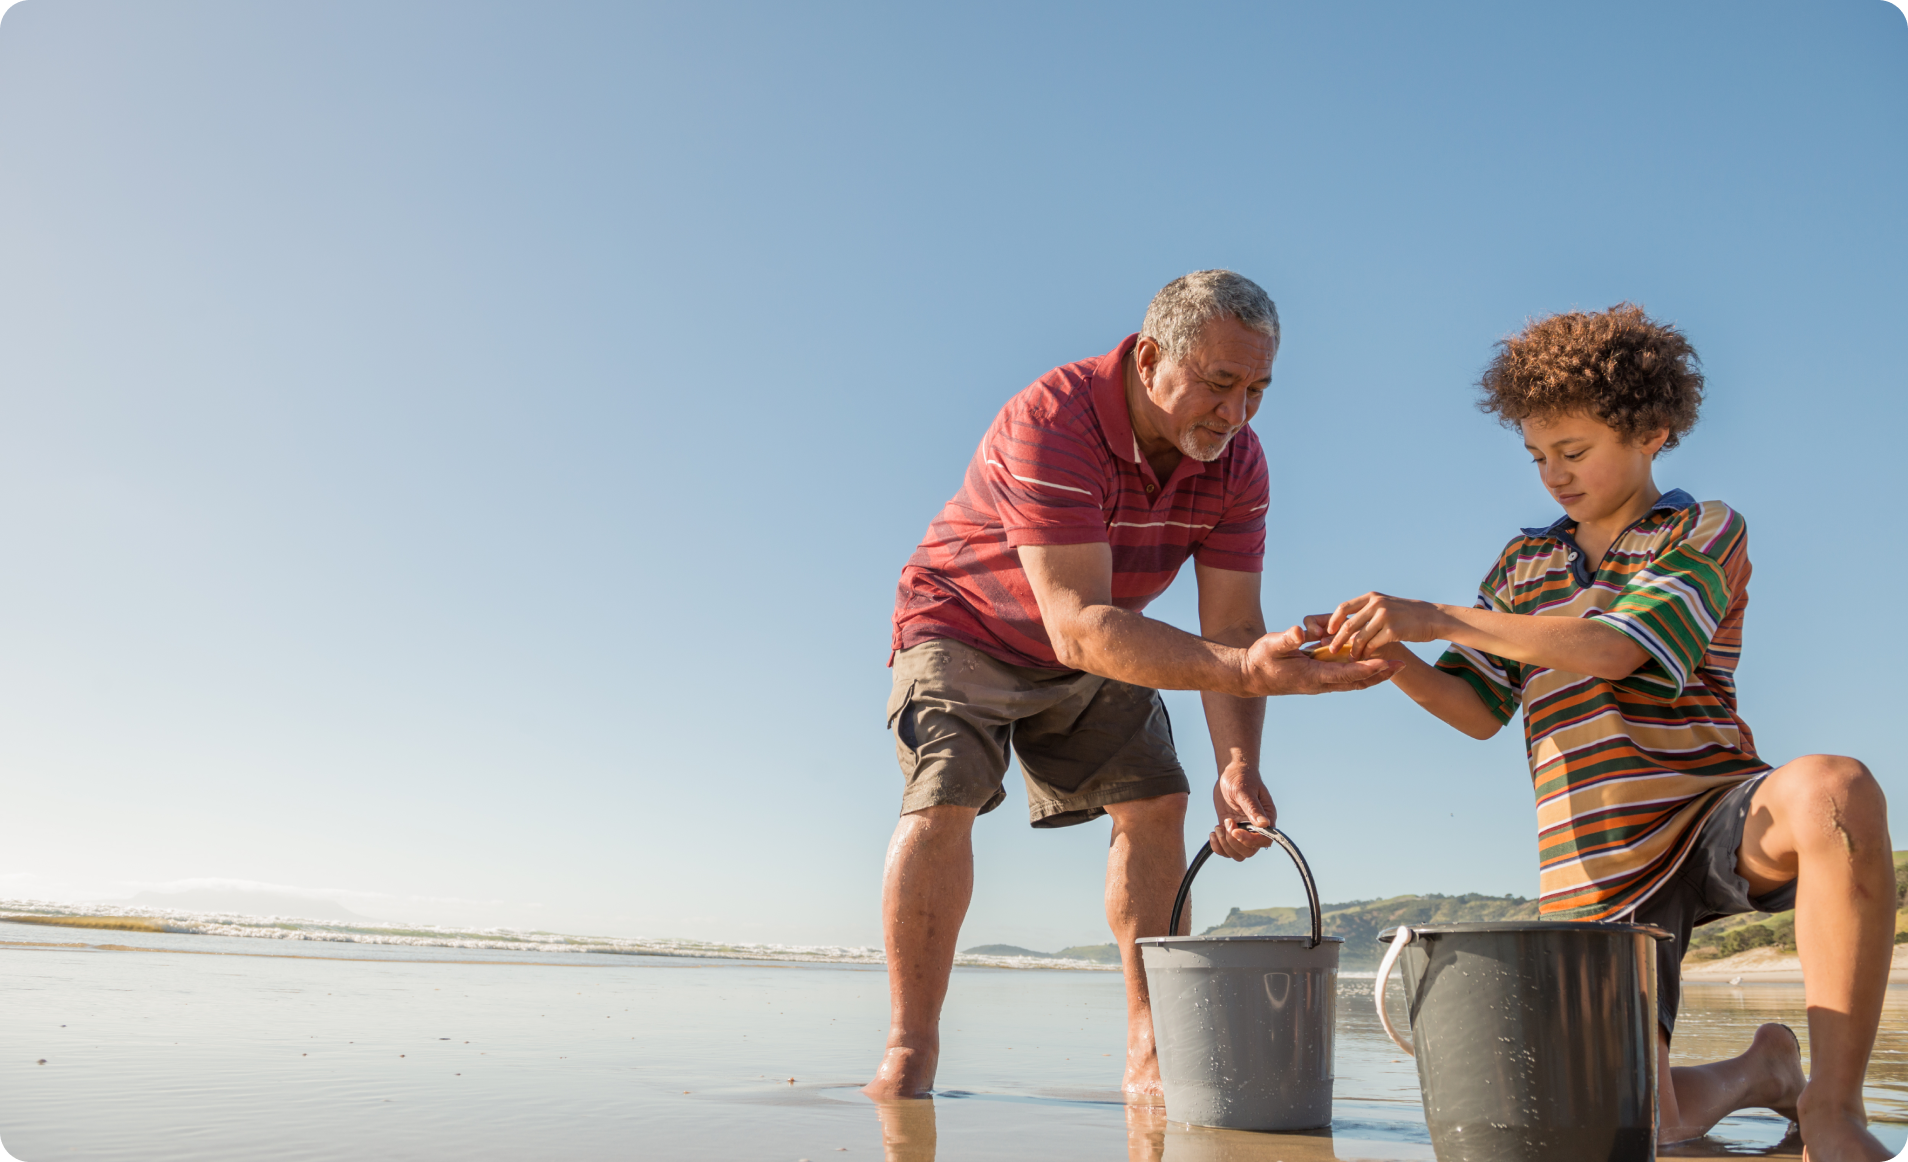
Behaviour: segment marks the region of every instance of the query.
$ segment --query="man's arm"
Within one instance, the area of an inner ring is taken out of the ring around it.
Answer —
[[[1349,649],[1353,657],[1364,657],[1391,643],[1446,640],[1500,657],[1540,667],[1616,681],[1626,678],[1651,659],[1644,649],[1624,633],[1591,619],[1524,615],[1399,598],[1373,592],[1339,605],[1325,626],[1334,650]]]
[[[1362,689],[1387,679],[1398,664],[1381,658],[1347,663],[1315,662],[1300,650],[1304,633],[1296,627],[1280,635],[1262,634],[1243,644],[1229,644],[1197,636],[1111,604],[1112,555],[1109,544],[1094,543],[1062,546],[1020,546],[1018,552],[1057,658],[1067,667],[1153,688],[1209,691],[1249,699],[1276,694],[1307,694]]]
[[[1277,811],[1259,769],[1266,701],[1263,697],[1243,697],[1203,690],[1201,696],[1219,774],[1213,794],[1218,823],[1209,840],[1216,853],[1237,860],[1246,859],[1272,842],[1237,826],[1244,820],[1269,829],[1276,823]],[[1206,640],[1233,647],[1247,647],[1266,635],[1260,597],[1261,574],[1213,568],[1195,563],[1201,633]]]

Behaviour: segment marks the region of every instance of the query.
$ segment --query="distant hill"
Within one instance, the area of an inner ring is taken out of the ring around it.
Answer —
[[[1020,956],[1042,958],[1051,958],[1054,954],[1031,950],[1009,944],[986,944],[963,950],[965,954],[991,956]]]
[[[1537,901],[1516,896],[1444,895],[1402,895],[1380,900],[1361,900],[1322,906],[1324,935],[1344,938],[1340,964],[1355,967],[1374,966],[1386,947],[1376,939],[1379,932],[1394,926],[1540,919]],[[1689,957],[1695,961],[1731,955],[1760,946],[1794,950],[1794,912],[1775,914],[1751,913],[1725,918],[1698,929],[1692,937]],[[1309,933],[1309,913],[1301,908],[1281,907],[1249,910],[1233,908],[1223,921],[1199,934],[1211,936],[1302,935]],[[1118,964],[1117,946],[1111,944],[1078,946],[1051,953],[1034,952],[1009,945],[983,945],[966,951],[977,954],[1071,958]],[[1908,944],[1908,851],[1893,853],[1896,876],[1896,942]]]
[[[1379,931],[1402,924],[1412,925],[1538,919],[1538,903],[1518,896],[1493,897],[1475,894],[1448,896],[1414,895],[1322,905],[1324,935],[1344,938],[1341,965],[1376,965],[1385,948],[1377,939]],[[1233,909],[1224,921],[1200,934],[1209,936],[1302,935],[1310,933],[1309,911],[1299,908],[1285,907],[1250,910]]]
[[[1773,914],[1754,912],[1724,918],[1696,930],[1691,939],[1687,955],[1690,960],[1704,960],[1728,957],[1759,947],[1769,947],[1788,952],[1796,951],[1794,910]],[[1895,868],[1896,896],[1895,943],[1908,945],[1908,852],[1894,852],[1893,856]]]
[[[1054,952],[1043,952],[1006,944],[991,944],[975,946],[962,951],[966,954],[993,956],[1019,956],[1084,960],[1095,963],[1119,963],[1120,959],[1117,946],[1111,942],[1102,945],[1074,946]]]

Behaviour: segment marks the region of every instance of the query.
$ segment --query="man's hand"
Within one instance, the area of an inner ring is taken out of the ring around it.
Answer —
[[[1211,834],[1210,843],[1214,852],[1234,860],[1243,860],[1271,845],[1271,841],[1236,826],[1240,822],[1249,822],[1269,830],[1275,825],[1277,812],[1273,800],[1258,773],[1246,764],[1243,754],[1235,751],[1232,760],[1220,775],[1213,792],[1218,825]]]
[[[1244,674],[1245,688],[1239,696],[1252,697],[1271,695],[1314,694],[1364,689],[1385,681],[1400,668],[1401,663],[1384,659],[1369,659],[1350,662],[1317,662],[1300,649],[1307,638],[1305,627],[1294,626],[1280,634],[1266,634],[1248,647]]]
[[[1340,604],[1331,615],[1307,617],[1301,633],[1322,642],[1320,648],[1357,659],[1370,658],[1380,647],[1405,642],[1427,642],[1447,637],[1447,618],[1435,603],[1371,592]]]

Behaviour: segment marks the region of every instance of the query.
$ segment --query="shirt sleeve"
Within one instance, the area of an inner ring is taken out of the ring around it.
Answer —
[[[1584,614],[1628,636],[1648,654],[1650,660],[1616,686],[1662,697],[1676,697],[1691,683],[1737,589],[1734,561],[1746,561],[1746,528],[1740,516],[1718,502],[1705,502],[1689,515],[1686,535],[1633,575],[1609,608]]]
[[[1105,508],[1107,483],[1101,452],[1079,432],[1030,410],[1011,406],[1002,412],[980,447],[974,466],[986,484],[1009,545],[1062,545],[1108,542]]]
[[[1252,455],[1242,458],[1240,478],[1228,492],[1225,505],[1214,526],[1194,548],[1194,561],[1207,567],[1253,573],[1262,572],[1269,496],[1269,475],[1264,456],[1255,441]]]
[[[1485,707],[1501,725],[1508,723],[1521,705],[1521,689],[1524,676],[1522,665],[1515,661],[1453,643],[1436,663],[1436,669],[1459,677],[1472,687]],[[1475,607],[1500,612],[1513,612],[1509,599],[1509,574],[1504,561],[1511,555],[1507,553],[1484,579]]]

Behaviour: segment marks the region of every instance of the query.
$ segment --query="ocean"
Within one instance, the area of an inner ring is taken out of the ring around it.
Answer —
[[[1168,1125],[1156,1107],[1127,1107],[1117,1091],[1123,1042],[1121,983],[1117,973],[974,965],[958,967],[946,1012],[943,1056],[934,1100],[879,1107],[856,1092],[877,1060],[886,1030],[886,972],[854,949],[831,961],[823,950],[753,947],[750,957],[586,951],[544,939],[540,948],[109,931],[0,924],[0,1144],[20,1160],[492,1159],[885,1159],[889,1162],[1042,1159],[1279,1162],[1431,1160],[1412,1063],[1382,1038],[1372,1014],[1369,976],[1341,978],[1334,1128],[1323,1135],[1254,1135]],[[1732,1054],[1761,1020],[1786,1019],[1807,1040],[1800,985],[1690,984],[1679,1026],[1678,1056]],[[1894,987],[1870,1078],[1870,1109],[1882,1139],[1898,1150],[1908,1138],[1908,988]],[[1765,1112],[1737,1115],[1685,1155],[1798,1155],[1783,1121]]]

